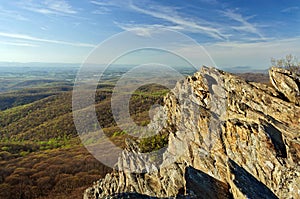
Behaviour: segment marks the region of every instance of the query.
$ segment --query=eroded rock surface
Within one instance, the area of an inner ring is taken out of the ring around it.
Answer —
[[[162,155],[161,166],[149,163],[150,159],[142,159],[136,143],[128,142],[128,146],[119,159],[117,169],[98,181],[90,188],[85,191],[83,198],[208,198],[300,198],[300,110],[298,98],[299,94],[299,79],[293,74],[273,67],[270,71],[270,78],[275,88],[263,84],[247,82],[235,76],[216,69],[203,67],[200,71],[180,82],[176,86],[164,99],[165,104],[162,110],[154,117],[151,128],[161,124],[169,133],[169,142]],[[162,124],[158,121],[161,116],[167,117],[166,121]],[[136,171],[143,171],[147,173],[130,173],[132,167]]]
[[[271,82],[274,87],[280,92],[290,101],[298,105],[300,104],[300,77],[297,75],[288,70],[281,68],[272,67],[269,71],[270,77]]]

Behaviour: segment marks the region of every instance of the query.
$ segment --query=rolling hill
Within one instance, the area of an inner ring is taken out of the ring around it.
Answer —
[[[32,89],[23,89],[15,92],[5,93],[0,95],[0,103],[6,103],[5,99],[9,96],[13,99],[17,99],[20,103],[10,103],[5,110],[0,111],[0,198],[81,198],[83,190],[94,181],[100,177],[111,171],[111,169],[102,164],[91,155],[82,144],[78,136],[73,122],[72,113],[72,93],[68,86],[55,87],[40,87]],[[96,95],[96,107],[98,119],[107,136],[111,137],[111,140],[120,146],[124,146],[124,138],[128,136],[120,131],[115,125],[110,108],[111,89],[112,89],[111,83],[100,85]],[[163,96],[167,91],[162,87],[155,85],[150,85],[147,87],[142,87],[133,94],[130,105],[130,111],[136,123],[145,125],[149,120],[148,111],[151,105],[155,103],[160,102]],[[30,97],[32,93],[34,97]]]

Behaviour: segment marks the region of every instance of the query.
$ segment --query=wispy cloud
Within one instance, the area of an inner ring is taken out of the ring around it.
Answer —
[[[29,47],[37,47],[39,46],[34,44],[28,43],[18,42],[14,42],[0,41],[0,44],[9,45],[14,46]]]
[[[157,29],[162,28],[164,28],[177,31],[182,31],[183,29],[183,27],[175,25],[174,26],[159,24],[142,24],[128,23],[124,23],[114,22],[118,27],[126,31],[132,31],[136,33],[134,34],[141,36],[150,37],[153,32],[157,31]]]
[[[147,37],[150,37],[154,28],[161,28],[162,26],[163,25],[153,24],[155,25],[138,24],[126,23],[122,23],[114,22],[118,27],[126,31],[134,31],[136,35]]]
[[[63,0],[48,0],[43,3],[50,9],[55,11],[69,14],[74,14],[78,12],[74,10],[70,4]]]
[[[88,47],[92,48],[96,46],[95,45],[86,43],[81,43],[71,42],[56,40],[45,39],[31,36],[22,34],[8,33],[4,32],[0,32],[0,37],[12,38],[13,39],[18,39],[30,41],[33,41],[45,43],[49,43],[65,45],[80,47]]]
[[[294,7],[289,7],[282,10],[281,11],[281,12],[286,13],[294,12],[299,10],[300,8],[297,6],[292,6]]]
[[[6,19],[7,18],[16,20],[21,21],[27,21],[30,20],[19,13],[18,12],[6,9],[4,9],[4,8],[0,6],[0,16],[2,19]]]
[[[101,7],[97,8],[97,9],[92,11],[92,14],[100,15],[107,14],[111,12],[111,9],[110,9],[106,7]]]
[[[209,4],[217,4],[220,3],[216,0],[198,0],[201,2]]]
[[[257,28],[256,25],[250,23],[248,20],[254,16],[246,17],[244,17],[240,14],[235,12],[232,10],[228,10],[226,11],[222,11],[220,12],[224,14],[223,15],[234,21],[238,22],[242,25],[238,26],[232,26],[233,29],[244,32],[249,33],[255,34],[256,35],[260,37],[260,38],[264,38],[264,37]]]
[[[69,15],[76,14],[77,12],[67,1],[63,0],[45,0],[43,1],[39,1],[34,3],[31,1],[22,2],[21,5],[20,3],[21,8],[34,12],[44,14],[50,14],[65,15]]]
[[[113,8],[117,8],[128,9],[128,4],[127,0],[100,0],[91,0],[90,3],[97,6],[97,9],[93,11],[92,10],[92,14],[99,14],[99,15],[111,13]]]
[[[41,26],[40,29],[44,31],[48,31],[46,30],[50,29],[46,26]]]
[[[97,0],[99,1],[93,0],[91,1],[90,2],[90,3],[100,6],[119,6],[119,4],[114,1],[110,0],[103,0],[101,1]]]
[[[186,18],[179,15],[175,7],[170,7],[156,5],[152,5],[150,8],[152,9],[145,9],[136,5],[131,2],[129,7],[133,10],[138,12],[144,14],[157,18],[176,25],[176,26],[180,26],[183,31],[191,32],[195,32],[204,34],[216,39],[223,40],[227,39],[227,35],[222,33],[218,28],[212,26],[216,25],[215,24],[204,20],[202,19],[196,19]],[[200,24],[201,21],[204,24]]]

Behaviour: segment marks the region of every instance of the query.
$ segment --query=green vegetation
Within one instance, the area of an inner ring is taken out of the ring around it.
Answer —
[[[139,142],[139,147],[143,153],[155,151],[160,149],[166,146],[168,142],[168,134],[166,133],[159,133],[161,134],[154,135],[154,136],[142,139]]]
[[[14,158],[4,161],[0,161],[0,198],[51,198],[82,198],[83,189],[85,188],[94,181],[102,177],[106,173],[111,171],[111,169],[106,167],[96,160],[81,146],[76,145],[69,149],[64,149],[64,148],[48,150],[33,153],[25,152],[20,152],[21,157]]]
[[[4,93],[0,95],[0,110],[6,110],[6,109],[22,105],[31,103],[47,97],[61,93],[67,91],[71,91],[72,87],[67,85],[66,86],[62,86],[58,87],[59,86],[52,87],[32,88],[28,89],[28,88],[22,90]]]
[[[102,177],[111,170],[90,155],[81,143],[79,139],[73,122],[72,113],[72,94],[68,87],[52,86],[56,83],[52,81],[50,87],[44,85],[29,89],[27,88],[16,91],[0,94],[0,103],[5,107],[0,113],[0,198],[82,198],[82,192],[96,180]],[[99,122],[105,133],[116,145],[124,147],[124,139],[131,136],[117,127],[114,121],[110,107],[110,100],[112,92],[113,84],[110,79],[109,82],[99,85],[96,94],[96,112]],[[139,125],[147,125],[150,120],[148,111],[153,104],[161,104],[163,96],[167,93],[167,89],[154,84],[141,87],[133,94],[130,103],[130,113],[134,121]],[[167,135],[157,136],[141,142],[146,146],[142,147],[147,151],[151,149],[157,149],[165,144],[167,139]]]
[[[125,131],[117,131],[113,133],[112,137],[114,137],[121,136],[127,134]]]

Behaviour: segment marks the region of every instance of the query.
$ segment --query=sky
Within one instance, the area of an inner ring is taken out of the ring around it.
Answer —
[[[203,46],[217,65],[223,67],[249,66],[258,69],[263,69],[269,67],[271,57],[279,58],[291,53],[300,58],[300,0],[233,0],[229,1],[213,0],[150,0],[51,0],[1,0],[0,5],[0,62],[42,62],[65,63],[83,63],[91,52],[102,42],[123,31],[134,30],[138,36],[147,38],[151,37],[153,29],[157,30],[165,28],[185,34],[193,39]],[[198,56],[193,45],[184,47],[191,59]],[[133,61],[127,59],[127,63]],[[140,60],[143,55],[139,55]],[[114,48],[118,46],[110,46]]]

